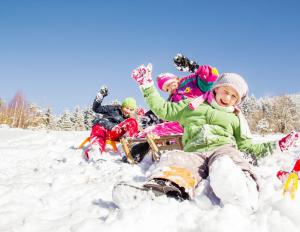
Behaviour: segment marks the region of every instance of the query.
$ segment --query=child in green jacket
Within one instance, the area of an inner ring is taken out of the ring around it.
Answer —
[[[183,139],[184,151],[171,151],[163,154],[160,160],[152,170],[149,181],[143,186],[157,192],[161,192],[169,196],[184,199],[192,199],[195,195],[195,189],[202,180],[208,178],[211,186],[216,196],[220,199],[223,204],[229,203],[239,205],[251,209],[257,208],[259,186],[258,186],[255,175],[251,169],[250,165],[241,157],[240,151],[253,154],[258,157],[262,157],[272,153],[278,147],[283,151],[293,145],[299,136],[299,133],[291,133],[279,141],[256,144],[252,142],[251,135],[248,128],[247,122],[241,113],[236,113],[236,107],[246,98],[248,91],[248,86],[246,82],[240,75],[233,73],[223,73],[216,82],[213,87],[213,97],[202,104],[198,105],[196,109],[191,109],[188,105],[192,100],[188,99],[175,103],[165,101],[159,94],[155,88],[151,76],[152,66],[150,63],[147,67],[143,65],[133,71],[132,76],[137,82],[141,89],[147,103],[153,112],[160,118],[171,121],[178,121],[184,129]]]

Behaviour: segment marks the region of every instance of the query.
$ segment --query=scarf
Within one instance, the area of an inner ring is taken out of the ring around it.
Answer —
[[[203,92],[207,92],[207,91],[211,90],[214,83],[215,82],[207,82],[201,79],[200,78],[198,75],[197,80],[197,85],[199,89]]]
[[[212,91],[208,91],[199,97],[195,98],[192,102],[189,103],[189,108],[193,110],[194,110],[201,104],[205,101],[206,101],[214,108],[224,112],[233,113],[235,112],[235,107],[233,106],[225,107],[221,106],[216,102]],[[239,119],[240,125],[240,134],[241,138],[246,139],[250,139],[253,137],[250,130],[248,123],[245,117],[242,112],[239,112],[237,115]]]
[[[212,91],[208,91],[206,92],[200,96],[196,98],[195,98],[190,102],[188,106],[189,106],[190,109],[194,110],[201,104],[205,101],[206,101],[210,104],[214,98],[214,95]]]

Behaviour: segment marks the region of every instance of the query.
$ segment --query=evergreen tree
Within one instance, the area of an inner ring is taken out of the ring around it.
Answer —
[[[31,103],[28,108],[26,120],[26,127],[33,128],[45,128],[45,124],[43,118],[43,113],[42,109],[35,104],[33,103]]]
[[[256,131],[257,127],[257,123],[262,117],[261,115],[259,102],[257,101],[254,95],[249,96],[251,97],[247,97],[244,101],[240,106],[242,112],[245,116],[248,122],[250,130],[252,131]]]
[[[85,130],[84,120],[84,116],[82,111],[80,107],[78,106],[76,106],[75,111],[74,111],[72,119],[73,119],[74,127],[75,130]]]
[[[92,109],[92,106],[90,106],[86,108],[83,113],[84,121],[84,125],[86,130],[90,130],[92,126],[93,123],[91,122],[94,120],[95,116],[95,114]]]
[[[63,114],[58,121],[57,126],[58,124],[59,129],[62,130],[69,131],[73,129],[73,124],[71,120],[71,115],[69,111],[67,110],[65,110]]]
[[[243,113],[246,117],[248,117],[254,112],[258,110],[259,110],[259,104],[257,100],[254,95],[250,95],[252,96],[246,98],[240,106],[241,109]]]
[[[52,113],[52,109],[51,108],[47,108],[43,116],[43,120],[46,128],[52,130],[53,130],[57,129],[56,125],[56,121],[55,117]]]

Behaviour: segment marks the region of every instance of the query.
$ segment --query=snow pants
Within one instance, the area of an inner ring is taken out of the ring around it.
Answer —
[[[128,118],[119,124],[113,127],[111,131],[106,129],[102,126],[98,124],[95,124],[92,128],[91,135],[90,133],[90,138],[93,143],[95,143],[99,144],[101,152],[105,151],[106,141],[107,140],[117,141],[120,137],[126,134],[126,135],[131,137],[137,134],[138,132],[138,125],[137,121],[133,118]]]
[[[141,138],[145,138],[147,134],[150,134],[158,136],[165,136],[170,135],[183,134],[183,129],[181,125],[177,122],[173,122],[171,121],[169,122],[165,122],[158,124],[150,126],[146,128],[137,135],[136,137]]]
[[[208,177],[210,168],[216,159],[223,156],[228,156],[232,160],[234,164],[241,168],[243,172],[248,174],[255,182],[258,190],[258,185],[256,176],[251,169],[251,167],[247,161],[242,158],[239,151],[231,145],[225,145],[211,151],[205,152],[198,152],[170,151],[162,154],[160,161],[153,167],[149,180],[156,178],[166,179],[184,188],[191,198],[193,198],[195,194],[195,189],[200,182]]]

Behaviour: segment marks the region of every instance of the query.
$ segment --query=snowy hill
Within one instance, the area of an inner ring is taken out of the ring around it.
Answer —
[[[278,153],[261,160],[260,165],[256,170],[261,179],[261,187],[260,206],[256,213],[250,214],[233,205],[226,205],[222,207],[212,204],[208,198],[201,194],[193,201],[179,202],[175,200],[162,197],[140,203],[137,207],[125,209],[119,209],[112,200],[112,189],[114,184],[122,180],[144,181],[150,162],[148,159],[140,165],[133,166],[121,162],[119,154],[105,153],[98,162],[88,163],[82,160],[81,151],[72,149],[72,145],[77,145],[87,136],[89,132],[77,132],[35,131],[4,128],[0,128],[0,231],[37,232],[52,232],[131,231],[149,231],[153,232],[180,231],[202,231],[206,232],[215,231],[270,231],[274,232],[279,231],[299,232],[300,224],[299,218],[300,212],[300,193],[297,192],[295,200],[291,200],[289,196],[282,197],[282,184],[276,177],[276,172],[282,168],[289,170],[300,151],[299,149],[285,154]],[[264,138],[256,137],[258,141],[278,139],[278,136],[269,136]]]

